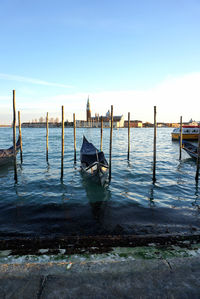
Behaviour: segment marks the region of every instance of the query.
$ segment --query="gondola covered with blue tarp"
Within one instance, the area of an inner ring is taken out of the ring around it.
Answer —
[[[108,171],[108,163],[105,157],[103,152],[98,150],[98,149],[83,136],[83,141],[80,153],[81,167],[82,170],[90,177],[103,183],[105,182]]]
[[[198,153],[198,147],[189,142],[183,140],[182,147],[190,156],[191,157],[194,159],[197,159]]]
[[[0,166],[7,164],[13,161],[14,155],[14,146],[9,147],[11,148],[5,149],[0,149]],[[18,140],[16,144],[16,154],[15,152],[16,156],[20,148],[20,140],[18,137]]]

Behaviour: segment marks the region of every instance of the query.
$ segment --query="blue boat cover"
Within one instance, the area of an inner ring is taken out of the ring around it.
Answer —
[[[105,158],[104,153],[99,151],[92,143],[88,142],[88,140],[83,135],[83,141],[80,153],[81,163],[86,163],[86,165],[89,165],[93,163],[98,161],[99,162],[103,164],[109,165],[108,164]]]
[[[0,159],[12,157],[14,156],[14,148],[12,145],[10,148],[6,149],[0,149]],[[18,137],[18,140],[16,144],[16,155],[18,151],[19,151],[20,145],[20,140]]]

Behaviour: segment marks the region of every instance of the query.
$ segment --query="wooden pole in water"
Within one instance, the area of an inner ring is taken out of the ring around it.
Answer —
[[[13,141],[14,157],[14,179],[17,184],[17,172],[16,157],[16,114],[15,99],[15,90],[13,90]]]
[[[63,178],[63,168],[64,154],[64,106],[62,106],[62,148],[61,163],[61,181]]]
[[[47,111],[46,118],[46,160],[48,163],[48,113]]]
[[[198,152],[197,159],[197,166],[195,179],[197,183],[198,181],[199,175],[199,171],[200,157],[200,129],[199,127],[198,141],[198,145],[197,154]]]
[[[156,141],[157,129],[156,114],[156,106],[154,106],[154,140],[153,155],[153,183],[155,183],[156,179]]]
[[[110,144],[109,159],[109,182],[111,179],[111,166],[112,162],[111,164],[112,156],[112,143],[113,127],[113,105],[111,105],[111,119],[110,134]]]
[[[103,116],[101,116],[101,136],[100,149],[102,152],[102,148],[103,134]]]
[[[179,156],[179,160],[181,160],[182,154],[182,115],[180,118],[180,135],[179,139],[180,143]]]
[[[129,161],[130,151],[130,112],[128,112],[128,153],[127,158]]]
[[[20,156],[21,164],[23,161],[22,146],[22,139],[21,128],[21,124],[20,111],[18,111],[18,123],[19,133],[20,147]]]
[[[75,112],[73,115],[74,130],[74,163],[76,163],[76,125]]]

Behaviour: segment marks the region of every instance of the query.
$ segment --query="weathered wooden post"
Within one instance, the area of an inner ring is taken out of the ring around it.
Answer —
[[[63,180],[63,170],[64,154],[64,106],[62,106],[62,147],[61,162],[61,180]]]
[[[20,147],[20,156],[21,164],[23,161],[22,146],[22,139],[21,128],[21,124],[20,111],[18,111],[18,125],[19,133]]]
[[[153,154],[153,183],[157,182],[156,181],[156,141],[157,129],[156,114],[156,106],[154,106],[154,139]]]
[[[14,179],[17,184],[17,170],[16,155],[16,114],[15,99],[15,90],[13,90],[13,141],[14,157]]]
[[[110,134],[110,143],[109,158],[109,182],[111,179],[111,168],[112,160],[111,162],[112,158],[112,143],[113,127],[113,105],[111,105],[111,119]]]
[[[103,116],[101,116],[101,136],[100,149],[102,152],[102,148],[103,134]]]
[[[48,113],[47,111],[46,118],[46,160],[48,163]]]
[[[197,160],[197,166],[195,179],[197,183],[198,182],[199,176],[199,171],[200,157],[200,129],[199,127],[198,142],[198,146],[197,153],[198,151]]]
[[[127,158],[129,161],[130,151],[130,112],[128,112],[128,153]]]
[[[76,125],[75,112],[73,115],[74,132],[74,163],[76,163]]]
[[[179,139],[180,143],[179,154],[179,160],[181,160],[182,154],[182,115],[180,118],[180,134]]]

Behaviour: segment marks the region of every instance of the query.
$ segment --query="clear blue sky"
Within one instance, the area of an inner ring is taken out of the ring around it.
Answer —
[[[26,120],[38,117],[50,110],[54,116],[60,115],[60,105],[64,104],[67,118],[75,111],[81,118],[85,117],[85,107],[88,93],[90,95],[92,112],[106,113],[112,103],[117,114],[125,114],[130,111],[133,119],[152,120],[153,112],[153,105],[157,105],[163,121],[178,121],[181,113],[186,120],[192,117],[200,121],[198,114],[200,91],[198,90],[200,74],[200,0],[137,1],[117,0],[98,1],[36,0],[1,0],[0,8],[0,123],[10,121],[12,104],[12,89],[16,89],[18,109],[22,111],[22,119]],[[182,105],[187,99],[196,104],[189,110],[186,104]],[[171,108],[176,101],[177,108]]]

